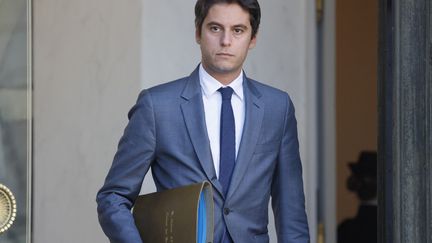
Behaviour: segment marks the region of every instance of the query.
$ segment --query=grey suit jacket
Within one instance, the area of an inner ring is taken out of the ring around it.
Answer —
[[[112,242],[141,242],[130,211],[139,192],[145,175],[151,166],[155,185],[159,191],[208,180],[212,183],[214,189],[215,217],[215,243],[220,242],[225,224],[235,243],[268,242],[268,205],[271,198],[277,232],[278,242],[291,243],[309,242],[308,226],[305,211],[301,164],[298,145],[297,128],[293,105],[287,93],[281,91],[245,77],[243,82],[245,99],[245,118],[243,134],[229,190],[225,199],[220,183],[215,174],[206,127],[198,68],[190,76],[142,91],[136,103],[129,113],[129,122],[120,141],[112,166],[106,178],[105,183],[98,193],[97,197],[99,221],[105,233]]]

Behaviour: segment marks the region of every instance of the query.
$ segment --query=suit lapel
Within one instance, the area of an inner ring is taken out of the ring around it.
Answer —
[[[207,177],[217,191],[223,195],[222,187],[217,179],[211,154],[211,152],[205,120],[201,89],[199,82],[199,73],[197,68],[190,76],[182,93],[182,98],[186,100],[181,105],[183,116],[189,135],[198,158]]]
[[[245,75],[243,86],[245,98],[245,119],[242,137],[237,158],[236,163],[227,197],[228,198],[234,193],[236,189],[239,185],[246,171],[250,161],[254,152],[255,146],[257,143],[264,114],[264,105],[259,99],[261,95],[253,84]]]

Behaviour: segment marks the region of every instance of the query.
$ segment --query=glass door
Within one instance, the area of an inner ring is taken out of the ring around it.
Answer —
[[[15,243],[30,242],[31,202],[31,88],[31,74],[30,27],[30,14],[31,4],[30,0],[0,0],[0,243]]]

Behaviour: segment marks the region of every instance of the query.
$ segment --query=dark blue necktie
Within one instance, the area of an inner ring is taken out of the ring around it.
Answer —
[[[233,111],[231,103],[231,98],[234,90],[230,87],[222,88],[218,90],[222,96],[221,116],[220,125],[220,159],[219,180],[223,188],[224,195],[227,196],[228,191],[235,163],[235,123]],[[232,243],[232,240],[229,234],[227,229],[225,227],[225,231],[222,237],[222,243]]]
[[[219,180],[223,188],[224,193],[226,197],[230,184],[231,178],[235,163],[235,124],[233,111],[231,103],[231,98],[234,90],[230,87],[222,88],[218,90],[222,96],[221,116],[220,127],[220,161],[219,176]]]

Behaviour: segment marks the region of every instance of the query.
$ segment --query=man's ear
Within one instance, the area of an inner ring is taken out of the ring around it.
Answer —
[[[256,45],[257,39],[257,35],[256,33],[254,37],[252,37],[252,38],[249,45],[249,49],[253,49]]]
[[[201,34],[198,28],[196,26],[195,31],[195,35],[196,43],[200,45],[201,39]]]

